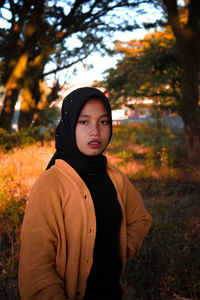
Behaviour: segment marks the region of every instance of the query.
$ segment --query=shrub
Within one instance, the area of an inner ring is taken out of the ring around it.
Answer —
[[[14,148],[17,148],[29,145],[40,141],[43,146],[44,141],[47,140],[45,141],[51,140],[54,136],[54,129],[50,128],[50,129],[45,128],[47,127],[41,127],[37,126],[39,127],[32,127],[24,129],[20,129],[19,131],[8,133],[8,132],[1,128],[0,129],[0,150],[6,151],[10,150]]]
[[[11,197],[10,201],[7,199],[5,194],[4,200],[1,196],[0,219],[0,250],[2,258],[0,264],[0,291],[1,299],[19,299],[18,287],[17,282],[17,278],[19,258],[19,242],[20,230],[23,216],[24,212],[25,199],[19,199],[17,200]]]

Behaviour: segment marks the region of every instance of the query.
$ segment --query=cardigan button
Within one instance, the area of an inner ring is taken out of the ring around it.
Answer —
[[[87,195],[84,195],[85,200],[87,197]]]

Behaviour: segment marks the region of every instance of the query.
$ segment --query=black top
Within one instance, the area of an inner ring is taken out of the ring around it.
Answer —
[[[90,277],[91,282],[96,282],[108,284],[114,280],[118,280],[120,275],[121,267],[121,263],[118,252],[119,236],[119,232],[122,216],[121,208],[119,202],[118,202],[115,188],[110,178],[106,172],[106,170],[104,170],[96,174],[90,175],[83,175],[81,176],[84,181],[88,187],[90,191],[93,201],[95,210],[96,218],[97,230],[95,243],[94,250],[94,260],[91,272]]]

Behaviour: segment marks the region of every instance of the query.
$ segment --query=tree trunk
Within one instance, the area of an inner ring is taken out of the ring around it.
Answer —
[[[24,85],[25,86],[22,93],[21,102],[21,106],[18,124],[19,129],[24,128],[28,128],[32,123],[34,114],[37,108],[37,106],[42,97],[40,89],[39,80],[36,76],[36,78],[30,77],[30,74],[27,73],[27,77],[25,82]]]
[[[165,5],[168,17],[169,24],[170,24],[174,33],[179,51],[182,70],[181,91],[182,96],[179,105],[180,113],[183,119],[185,127],[185,135],[186,149],[188,160],[195,163],[200,162],[200,125],[199,108],[198,104],[199,100],[200,68],[200,47],[199,34],[200,28],[199,24],[200,6],[200,1],[196,0],[192,0],[188,1],[187,10],[188,8],[188,16],[187,23],[183,25],[179,17],[178,6],[178,0],[163,0],[163,4]]]
[[[3,128],[8,131],[11,131],[12,122],[14,114],[15,109],[15,105],[17,101],[19,93],[19,89],[15,88],[6,91],[6,95],[5,97],[4,104],[2,112],[0,116],[0,127]]]
[[[37,105],[41,99],[41,93],[39,84],[40,78],[43,72],[45,64],[47,63],[49,56],[53,51],[53,48],[47,49],[44,47],[41,53],[37,56],[36,56],[34,60],[28,64],[26,72],[26,78],[24,78],[24,87],[22,96],[21,107],[18,125],[19,128],[29,127],[31,124],[33,117],[35,111],[37,107]]]
[[[200,129],[195,122],[191,122],[185,122],[185,131],[184,129],[186,145],[187,157],[189,161],[193,164],[199,164],[200,162]]]
[[[18,129],[30,127],[33,117],[36,107],[36,102],[32,95],[31,88],[32,82],[28,80],[28,84],[26,81],[22,94],[21,99],[21,106],[19,118],[18,123]]]
[[[12,121],[13,118],[15,105],[18,99],[19,92],[21,88],[22,80],[26,68],[28,57],[28,53],[23,53],[19,59],[16,62],[12,72],[6,84],[6,97],[5,97],[3,109],[0,118],[0,126],[8,131],[12,130],[11,129]]]
[[[195,163],[200,162],[200,123],[198,102],[199,100],[199,84],[200,66],[199,68],[200,60],[200,54],[198,50],[199,48],[196,42],[197,41],[191,40],[184,43],[180,43],[179,47],[180,49],[180,56],[182,67],[182,75],[181,88],[182,94],[180,106],[180,113],[183,119],[185,128],[185,139],[186,151],[187,157],[190,162]]]

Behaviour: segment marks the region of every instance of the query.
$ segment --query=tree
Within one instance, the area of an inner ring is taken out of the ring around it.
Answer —
[[[6,95],[2,112],[0,118],[0,126],[10,130],[14,107],[20,91],[24,89],[22,101],[27,105],[22,105],[22,109],[20,117],[20,126],[27,126],[30,121],[32,113],[31,110],[36,109],[38,100],[33,93],[33,87],[38,86],[38,81],[45,76],[44,69],[47,63],[59,52],[61,59],[59,64],[52,72],[57,72],[62,69],[66,68],[88,56],[94,50],[102,50],[104,46],[104,37],[106,33],[116,30],[132,30],[135,24],[129,25],[125,19],[121,19],[119,22],[112,12],[123,7],[133,7],[144,1],[124,0],[111,1],[105,0],[100,1],[94,0],[55,1],[43,0],[31,0],[27,2],[26,0],[6,0],[0,3],[0,8],[9,11],[10,18],[2,13],[1,17],[6,19],[10,27],[1,29],[0,34],[0,56],[2,60],[1,72],[3,73],[1,81],[6,85]],[[72,46],[73,38],[77,40],[78,46]]]
[[[108,75],[103,83],[110,92],[111,102],[119,104],[126,101],[128,97],[148,97],[160,101],[165,105],[172,105],[177,111],[179,101],[177,101],[180,97],[180,66],[173,36],[169,27],[164,31],[156,31],[150,34],[148,34],[141,40],[132,40],[128,42],[123,42],[117,41],[115,44],[115,51],[123,54],[123,59],[117,63],[116,68],[108,70]]]
[[[177,1],[175,0],[163,0],[164,7],[168,17],[168,22],[171,27],[174,34],[179,52],[182,72],[181,77],[181,115],[184,121],[185,135],[187,155],[189,160],[195,163],[200,162],[200,131],[199,110],[198,106],[199,100],[200,72],[200,1],[196,0],[187,0],[185,1],[188,17],[184,25],[181,21]]]
[[[175,46],[176,50],[172,54],[173,57],[168,56],[168,60],[174,63],[178,62],[178,73],[172,71],[176,77],[170,77],[171,71],[166,73],[167,77],[162,75],[161,79],[165,79],[165,88],[168,83],[171,89],[172,87],[176,97],[176,104],[180,114],[183,117],[187,156],[190,161],[195,163],[200,162],[200,137],[199,102],[200,70],[200,23],[199,19],[200,11],[200,1],[196,0],[189,0],[185,1],[185,6],[179,6],[177,0],[167,0],[159,1],[153,0],[154,4],[160,6],[168,20],[168,23],[173,33],[175,41]],[[124,75],[114,76],[118,73],[111,69],[109,79],[113,76],[113,80],[118,80],[122,85],[126,85],[126,79],[131,75],[131,65],[128,64],[134,61],[135,64],[142,61],[144,67],[145,61],[141,59],[127,57],[124,61],[119,63],[119,68],[121,68]],[[137,85],[137,81],[141,82],[141,79],[147,79],[147,74],[141,71],[142,74],[137,73],[137,78],[132,78],[133,87]],[[154,79],[156,83],[161,83],[153,68],[151,74],[153,76],[150,82]],[[145,47],[145,59],[149,58],[147,49]],[[154,56],[154,57],[158,63],[159,57]],[[151,65],[146,65],[146,72]],[[148,88],[143,90],[148,94]],[[162,63],[165,56],[161,58]],[[122,91],[124,92],[129,89],[128,88]],[[169,70],[169,66],[167,66],[168,72]],[[130,72],[128,75],[127,70]],[[149,53],[151,53],[152,47]]]
[[[42,64],[46,63],[48,56],[51,52],[52,41],[48,42],[48,47],[43,47],[48,39],[49,27],[43,16],[44,12],[44,0],[38,0],[40,1],[33,0],[28,2],[20,0],[18,1],[4,1],[5,9],[9,10],[12,16],[9,21],[10,25],[10,28],[2,29],[1,34],[1,51],[3,75],[0,82],[6,86],[6,92],[3,109],[0,118],[0,126],[10,131],[15,105],[22,87],[27,89],[28,73],[32,72],[31,81],[35,81],[39,72],[42,72]],[[31,98],[32,108],[35,107],[35,99],[29,96],[29,100]],[[39,23],[41,27],[37,27]]]

